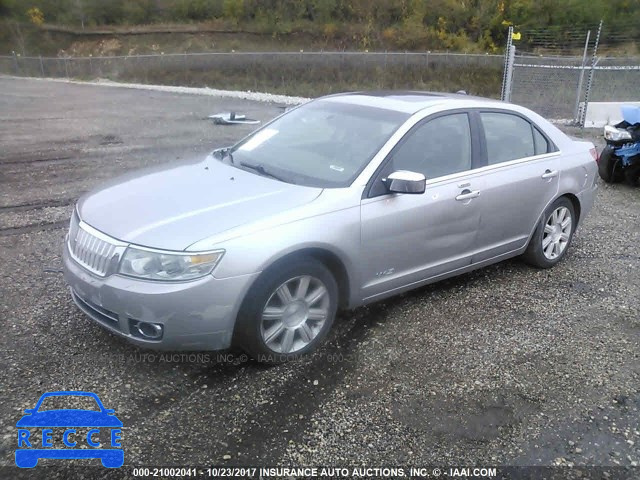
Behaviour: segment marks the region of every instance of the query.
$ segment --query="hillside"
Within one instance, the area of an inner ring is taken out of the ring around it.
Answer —
[[[593,29],[602,18],[605,24],[604,44],[628,53],[637,53],[635,45],[640,37],[640,1],[621,0],[466,0],[130,0],[0,0],[0,17],[3,21],[0,37],[0,53],[18,52],[22,55],[53,54],[126,54],[164,52],[294,50],[301,49],[328,50],[451,51],[485,53],[500,53],[508,26],[513,25],[520,31],[536,33],[522,42],[524,50],[547,49],[578,52],[587,29]]]

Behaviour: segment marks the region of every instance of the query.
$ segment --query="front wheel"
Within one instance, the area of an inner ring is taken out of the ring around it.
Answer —
[[[319,346],[330,329],[335,317],[338,303],[338,288],[335,278],[327,267],[315,259],[304,257],[293,262],[277,265],[266,271],[257,281],[245,299],[239,313],[234,334],[234,343],[260,362],[276,364],[297,358],[314,350]]]
[[[544,213],[542,220],[537,227],[523,256],[527,263],[540,268],[550,268],[560,261],[564,256],[572,240],[576,225],[576,219],[573,205],[567,197],[561,197],[551,204]]]
[[[611,146],[607,145],[603,150],[600,155],[598,163],[598,172],[603,181],[607,183],[616,183],[621,182],[624,178],[623,169],[619,157],[614,154],[614,150]]]

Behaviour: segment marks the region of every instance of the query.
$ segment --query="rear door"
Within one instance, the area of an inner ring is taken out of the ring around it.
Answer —
[[[475,116],[479,121],[483,139],[486,165],[483,169],[483,186],[477,249],[472,259],[472,264],[513,252],[525,246],[539,217],[547,205],[557,196],[560,175],[558,161],[559,153],[553,143],[531,122],[521,115],[506,111],[496,110],[475,112]]]

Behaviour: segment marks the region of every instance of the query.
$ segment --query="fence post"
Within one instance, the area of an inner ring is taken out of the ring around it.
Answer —
[[[591,68],[589,74],[585,95],[584,107],[581,113],[581,116],[579,124],[582,128],[584,128],[589,100],[590,92],[592,85],[594,75],[595,67],[597,63],[597,52],[598,46],[603,24],[603,20],[601,20],[598,29],[597,33],[594,47],[593,51]]]
[[[585,43],[581,68],[577,87],[576,96],[576,102],[574,114],[574,122],[579,123],[580,109],[579,111],[580,104],[580,100],[584,77],[584,73],[586,65],[587,59],[588,48],[590,37],[591,32],[590,29],[587,33]]]
[[[501,96],[501,101],[507,101],[507,96],[510,96],[510,90],[507,94],[507,87],[510,89],[511,87],[511,79],[507,80],[510,73],[512,73],[512,68],[510,64],[510,56],[512,44],[513,27],[511,25],[508,30],[507,42],[505,50],[503,78]]]
[[[43,56],[39,55],[39,61],[40,65],[41,75],[43,77],[45,76],[44,71],[44,69],[42,57]]]
[[[15,74],[18,75],[19,75],[19,66],[16,52],[14,51],[12,51],[12,53],[14,61]]]
[[[184,76],[184,80],[186,86],[188,83],[188,77],[187,58],[187,53],[186,51],[183,55],[183,60]]]
[[[67,57],[64,58],[64,62],[66,78],[69,79],[68,61]]]
[[[513,75],[513,70],[515,61],[515,57],[516,47],[513,45],[511,45],[508,52],[506,69],[504,81],[503,96],[502,100],[506,102],[510,102],[511,100],[512,83]]]

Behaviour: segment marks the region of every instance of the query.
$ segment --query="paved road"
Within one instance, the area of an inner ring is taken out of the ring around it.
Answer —
[[[95,86],[0,78],[0,328],[0,426],[0,465],[14,465],[15,423],[45,390],[86,390],[96,392],[125,424],[124,442],[127,465],[239,464],[246,465],[358,464],[379,465],[637,465],[640,460],[640,363],[639,359],[640,323],[640,191],[624,186],[601,186],[597,206],[579,231],[567,259],[550,271],[534,270],[515,260],[409,293],[396,299],[341,314],[327,344],[311,358],[271,369],[237,357],[205,353],[163,356],[134,348],[94,325],[74,307],[60,275],[42,270],[60,268],[60,249],[73,202],[83,192],[113,176],[141,166],[200,157],[215,146],[225,145],[251,131],[249,126],[221,127],[203,119],[213,112],[236,110],[264,121],[281,112],[277,105],[219,98]]]

